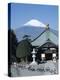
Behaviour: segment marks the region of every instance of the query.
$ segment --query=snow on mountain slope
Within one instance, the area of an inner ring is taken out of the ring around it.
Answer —
[[[29,26],[40,27],[45,27],[47,26],[38,20],[34,19],[33,19],[24,24],[24,26]]]

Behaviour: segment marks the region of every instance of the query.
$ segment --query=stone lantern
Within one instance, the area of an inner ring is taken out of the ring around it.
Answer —
[[[36,53],[35,48],[33,48],[32,55],[33,60],[30,65],[37,65],[37,62],[35,61],[36,55],[35,56]]]

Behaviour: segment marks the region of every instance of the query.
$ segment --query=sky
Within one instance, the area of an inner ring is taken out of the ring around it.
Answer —
[[[45,24],[49,24],[49,27],[53,29],[58,30],[58,6],[48,5],[42,5],[38,4],[40,5],[34,4],[28,4],[16,3],[12,3],[11,6],[11,27],[12,29],[16,29],[21,27],[27,22],[32,19],[36,19],[44,23]]]

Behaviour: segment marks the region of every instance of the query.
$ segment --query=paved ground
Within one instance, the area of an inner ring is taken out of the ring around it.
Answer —
[[[55,62],[51,61],[47,61],[46,63],[41,64],[34,66],[33,66],[29,68],[28,69],[27,65],[23,66],[24,67],[21,66],[11,65],[11,71],[12,77],[26,76],[31,76],[44,75],[51,75],[58,74],[58,61]]]

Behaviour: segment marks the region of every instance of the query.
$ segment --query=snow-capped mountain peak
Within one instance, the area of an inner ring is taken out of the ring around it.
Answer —
[[[47,26],[38,20],[34,19],[33,19],[24,24],[24,26],[29,26],[40,27],[45,27]]]

